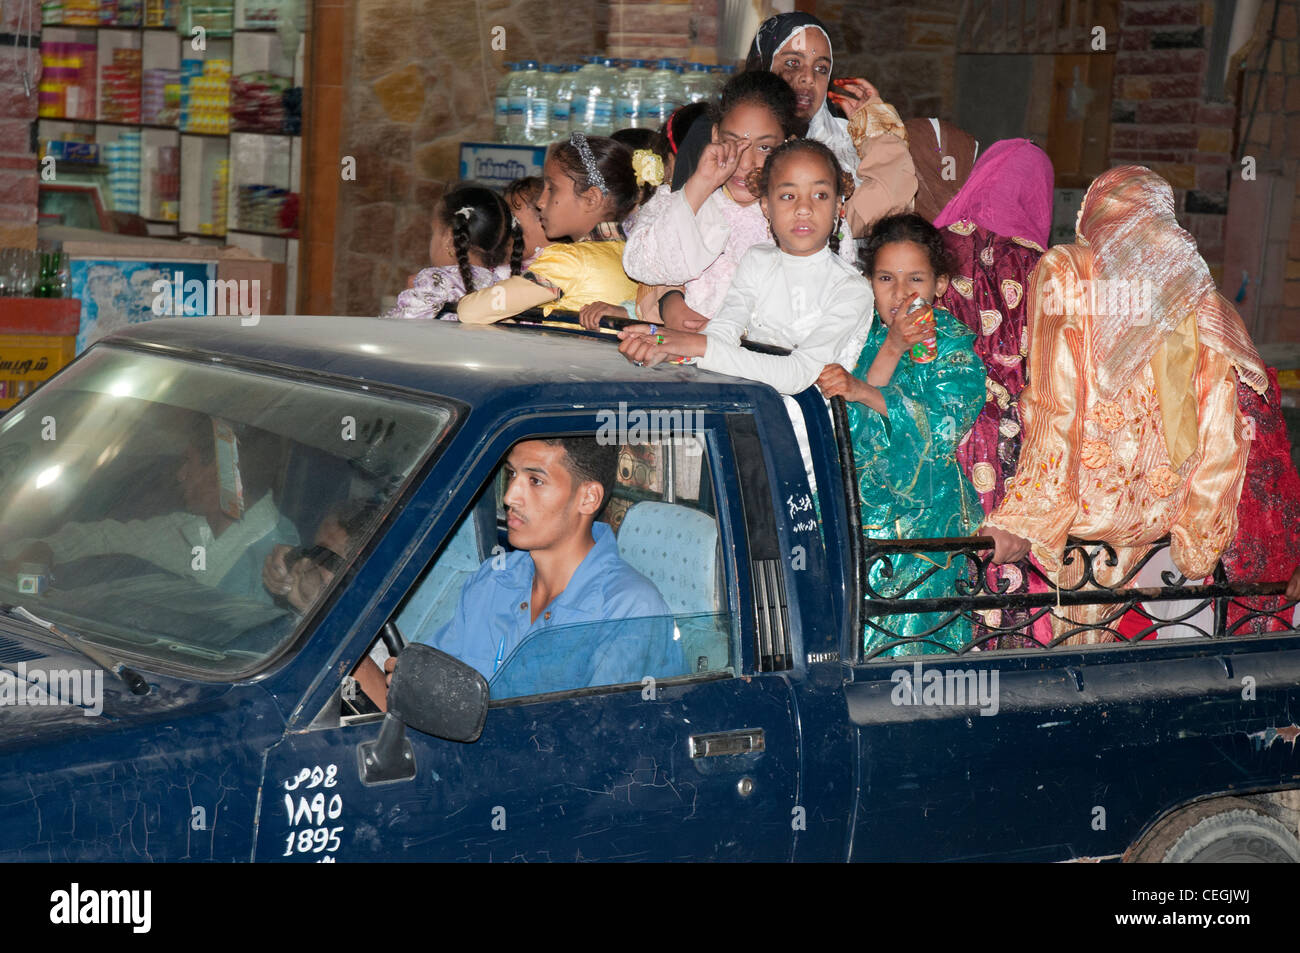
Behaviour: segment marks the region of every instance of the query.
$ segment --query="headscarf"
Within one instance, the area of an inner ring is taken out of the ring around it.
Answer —
[[[950,122],[933,118],[918,118],[905,121],[907,140],[918,182],[914,210],[928,221],[933,222],[966,182],[979,153],[979,141]],[[946,159],[952,159],[951,178],[945,176]]]
[[[833,48],[828,31],[822,21],[811,14],[798,12],[776,14],[760,24],[751,44],[745,67],[746,71],[758,69],[770,71],[775,54],[798,33],[810,28],[820,30],[826,38],[833,59]]]
[[[979,158],[965,183],[934,220],[935,226],[941,228],[962,220],[969,220],[1001,237],[1029,239],[1045,251],[1050,240],[1054,182],[1053,166],[1046,154],[1026,138],[996,141]]]
[[[1149,363],[1155,380],[1171,462],[1177,468],[1197,447],[1197,405],[1193,377],[1200,343],[1222,354],[1234,365],[1241,380],[1260,395],[1269,387],[1265,368],[1237,313],[1219,293],[1192,236],[1177,224],[1172,188],[1163,178],[1145,167],[1121,166],[1104,172],[1090,186],[1082,204],[1077,229],[1078,242],[1091,250],[1094,305],[1091,309],[1090,346],[1094,357],[1099,393],[1111,400]]]
[[[776,54],[798,34],[809,29],[819,30],[824,35],[833,65],[834,60],[833,45],[825,25],[815,15],[799,12],[776,14],[761,24],[752,42],[746,61],[746,71],[758,69],[770,71]],[[845,121],[832,115],[824,96],[821,104],[809,121],[806,137],[824,143],[834,153],[842,168],[852,174],[857,185],[858,154]]]

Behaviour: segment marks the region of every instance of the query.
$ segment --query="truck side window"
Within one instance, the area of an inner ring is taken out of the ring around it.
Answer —
[[[642,687],[643,680],[734,673],[733,629],[722,565],[723,554],[702,435],[619,446],[616,484],[591,530],[596,542],[566,589],[533,619],[529,603],[533,570],[530,554],[510,548],[504,499],[509,477],[504,463],[470,512],[465,514],[435,561],[413,587],[397,615],[397,624],[408,642],[425,642],[455,655],[485,674],[493,701],[615,685]],[[516,632],[493,652],[487,632]],[[590,560],[609,576],[581,576]],[[378,665],[386,654],[382,648],[371,654]],[[646,604],[667,610],[646,614]],[[608,587],[610,578],[627,580]]]

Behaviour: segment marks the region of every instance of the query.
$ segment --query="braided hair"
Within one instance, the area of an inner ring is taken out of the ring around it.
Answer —
[[[524,205],[536,206],[540,199],[544,188],[544,181],[539,176],[527,176],[514,180],[505,187],[505,200],[513,210],[517,199]],[[509,235],[510,245],[510,275],[518,275],[522,273],[522,262],[524,255],[524,237],[522,227],[517,219],[512,215],[513,220]]]
[[[475,290],[469,252],[477,252],[486,268],[495,268],[505,260],[508,242],[510,238],[512,217],[508,206],[498,194],[485,186],[470,184],[456,186],[444,195],[437,212],[445,227],[450,229],[457,265],[467,294]]]
[[[852,175],[841,168],[833,152],[822,142],[810,139],[791,139],[782,143],[774,149],[762,167],[752,170],[747,181],[747,187],[753,195],[766,196],[775,174],[773,170],[783,159],[798,153],[811,153],[826,162],[831,174],[831,180],[836,183],[836,195],[840,200],[851,196],[854,190]],[[827,241],[832,252],[838,253],[840,241],[837,226],[832,231]]]

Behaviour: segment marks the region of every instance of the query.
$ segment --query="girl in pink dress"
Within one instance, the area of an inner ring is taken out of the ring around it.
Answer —
[[[628,239],[623,261],[627,276],[645,285],[680,286],[682,291],[670,291],[658,300],[663,324],[671,328],[699,332],[719,308],[742,256],[755,244],[772,240],[758,197],[750,192],[745,182],[752,171],[762,168],[769,154],[798,128],[795,95],[791,87],[773,73],[755,72],[738,74],[724,86],[710,142],[686,185],[676,193],[663,184],[640,210],[636,226]]]

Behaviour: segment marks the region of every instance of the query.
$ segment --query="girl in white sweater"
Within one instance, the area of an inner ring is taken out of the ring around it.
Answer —
[[[853,186],[828,148],[814,140],[789,140],[776,149],[753,183],[776,242],[755,244],[743,256],[717,314],[701,334],[637,324],[620,333],[620,351],[631,361],[649,365],[672,359],[693,362],[706,369],[766,382],[783,394],[795,394],[811,386],[828,362],[854,367],[869,331],[873,300],[870,282],[837,255],[837,232],[844,201]],[[786,356],[754,353],[739,346],[742,335],[752,341],[790,348]]]

